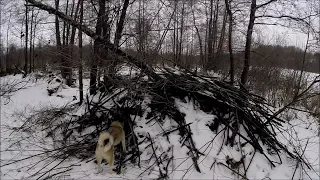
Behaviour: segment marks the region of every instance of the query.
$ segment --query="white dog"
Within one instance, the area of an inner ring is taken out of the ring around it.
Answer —
[[[101,170],[101,165],[102,159],[105,159],[112,168],[114,165],[114,146],[118,145],[120,142],[122,143],[123,151],[126,152],[125,137],[125,133],[123,127],[120,122],[116,121],[115,121],[113,122],[112,122],[110,127],[107,132],[101,132],[99,136],[97,145],[95,153],[99,171]]]

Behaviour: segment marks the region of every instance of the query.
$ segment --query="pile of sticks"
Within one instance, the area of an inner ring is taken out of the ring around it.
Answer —
[[[123,78],[119,81],[118,86],[114,86],[106,92],[100,92],[96,95],[91,97],[87,97],[86,107],[88,112],[77,119],[71,124],[78,124],[64,131],[64,139],[71,138],[74,131],[80,133],[87,128],[94,126],[96,130],[91,133],[86,135],[90,137],[89,139],[79,138],[92,146],[87,149],[83,149],[83,153],[77,152],[78,157],[81,153],[83,159],[87,160],[93,157],[97,137],[100,132],[106,130],[112,121],[117,120],[124,124],[129,152],[126,154],[120,153],[116,154],[116,158],[121,160],[118,164],[118,171],[129,162],[134,163],[140,166],[140,162],[142,151],[138,148],[141,143],[149,142],[153,153],[152,157],[155,161],[154,166],[158,166],[159,172],[159,177],[164,178],[168,175],[168,166],[174,157],[169,152],[163,153],[159,158],[155,151],[156,149],[154,141],[150,136],[138,134],[134,131],[136,124],[137,117],[141,117],[145,114],[146,124],[164,123],[166,116],[177,123],[178,127],[173,127],[169,130],[164,130],[162,135],[167,136],[171,133],[178,131],[182,140],[181,145],[186,146],[189,150],[188,154],[194,163],[194,167],[198,172],[202,172],[198,165],[198,161],[199,157],[204,155],[195,147],[195,143],[192,137],[192,131],[189,124],[185,122],[185,114],[179,111],[175,102],[175,98],[185,102],[187,99],[193,101],[196,107],[209,114],[213,114],[217,116],[208,126],[213,133],[224,133],[225,137],[221,145],[226,145],[233,146],[236,142],[236,137],[240,137],[243,143],[241,146],[248,144],[252,145],[256,151],[264,155],[271,165],[275,166],[274,161],[270,160],[267,154],[277,154],[281,163],[280,152],[285,152],[288,156],[301,162],[305,162],[303,158],[287,149],[282,143],[277,140],[275,131],[284,121],[274,116],[272,112],[264,102],[264,99],[239,88],[232,86],[227,82],[201,77],[188,72],[182,72],[174,73],[164,68],[161,73],[157,73],[161,79],[156,81],[143,78]],[[265,152],[262,144],[267,146],[268,152]],[[151,100],[146,103],[145,100],[146,96]],[[245,132],[239,130],[244,128]]]

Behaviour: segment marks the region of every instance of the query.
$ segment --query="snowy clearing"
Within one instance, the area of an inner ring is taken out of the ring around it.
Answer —
[[[186,123],[192,123],[190,126],[193,133],[193,138],[196,144],[194,145],[207,156],[201,156],[199,160],[200,173],[196,172],[191,158],[187,155],[188,149],[180,146],[178,133],[170,133],[168,142],[161,133],[164,128],[166,130],[175,125],[168,117],[162,125],[147,125],[145,116],[138,117],[135,129],[135,133],[149,133],[154,142],[163,148],[156,151],[157,155],[161,156],[162,152],[170,150],[175,158],[171,166],[168,167],[169,179],[237,179],[241,178],[229,169],[221,165],[226,163],[226,157],[232,157],[236,162],[240,161],[243,154],[245,155],[244,163],[251,164],[247,174],[247,179],[319,179],[320,170],[319,165],[319,147],[318,124],[317,119],[302,112],[298,112],[291,110],[282,115],[292,118],[289,123],[285,124],[279,132],[278,137],[287,147],[304,155],[312,166],[314,170],[308,170],[300,167],[296,168],[297,163],[284,155],[280,154],[283,161],[281,165],[276,163],[276,167],[272,168],[268,162],[259,152],[255,152],[252,146],[248,144],[243,147],[243,151],[239,151],[237,147],[224,146],[220,147],[223,134],[213,133],[207,125],[208,121],[214,119],[214,115],[207,114],[196,108],[191,101],[182,102],[176,99],[176,104],[181,112],[185,113]],[[17,179],[44,178],[53,176],[65,179],[142,179],[158,178],[158,173],[157,169],[147,169],[149,165],[156,162],[149,160],[151,152],[145,151],[147,144],[143,143],[139,145],[139,149],[143,151],[141,162],[141,167],[129,164],[123,169],[120,175],[110,174],[110,168],[106,165],[102,166],[104,170],[101,174],[97,173],[97,166],[93,160],[86,162],[82,162],[78,159],[73,158],[69,158],[62,162],[57,159],[49,158],[44,154],[35,158],[27,158],[31,156],[42,153],[45,148],[50,149],[53,145],[52,139],[44,137],[46,135],[40,132],[20,132],[14,131],[27,121],[24,118],[44,108],[61,107],[78,102],[74,98],[74,96],[78,97],[78,88],[63,87],[55,94],[48,96],[47,89],[47,79],[40,79],[36,82],[33,80],[28,81],[24,88],[12,94],[9,101],[1,99],[1,179]],[[7,80],[22,80],[21,75],[1,77],[0,82],[4,82]],[[89,80],[84,80],[85,88],[87,90]],[[269,158],[276,160],[276,155],[269,154]],[[83,109],[80,107],[77,113],[82,113]],[[61,171],[54,167],[61,167],[65,172]],[[37,173],[38,177],[30,177],[31,175]],[[49,170],[55,168],[54,172]],[[248,161],[253,157],[252,162]],[[94,152],[91,157],[94,158]],[[241,172],[244,169],[239,168]],[[16,161],[19,163],[12,163]]]

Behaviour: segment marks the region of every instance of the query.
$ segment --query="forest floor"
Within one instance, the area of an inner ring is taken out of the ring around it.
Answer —
[[[174,159],[172,165],[168,168],[169,175],[169,179],[239,179],[240,177],[224,166],[212,166],[213,162],[217,164],[225,162],[226,156],[233,157],[234,160],[240,160],[242,153],[246,154],[248,158],[254,156],[246,175],[248,179],[320,179],[319,156],[320,151],[319,148],[318,120],[304,112],[289,110],[281,115],[288,120],[278,133],[278,138],[290,149],[294,149],[304,155],[312,166],[314,170],[308,170],[300,167],[296,168],[297,162],[294,161],[282,154],[282,164],[276,164],[276,167],[271,167],[267,160],[250,146],[243,147],[243,152],[239,152],[236,147],[224,146],[220,146],[222,137],[215,134],[206,125],[208,120],[212,119],[214,115],[208,114],[194,107],[191,101],[182,102],[177,100],[175,104],[179,107],[180,111],[185,113],[186,123],[192,122],[191,129],[195,143],[197,148],[203,152],[207,156],[201,156],[198,161],[201,173],[197,172],[192,165],[192,161],[187,154],[187,148],[180,146],[178,133],[171,133],[169,136],[169,141],[163,136],[158,136],[162,132],[160,126],[145,124],[146,120],[142,116],[138,121],[135,131],[142,133],[149,133],[156,143],[160,143],[163,149],[167,149],[171,146]],[[31,137],[30,132],[20,132],[14,131],[18,128],[26,121],[25,117],[45,108],[60,107],[78,102],[74,97],[78,97],[79,92],[77,87],[63,87],[56,93],[48,97],[47,88],[47,79],[38,79],[36,83],[34,78],[30,78],[24,85],[23,83],[24,88],[11,95],[10,99],[1,97],[1,175],[0,179],[28,179],[39,178],[42,173],[49,171],[42,178],[53,175],[58,172],[51,172],[50,169],[56,166],[60,167],[70,167],[70,169],[64,173],[60,172],[57,176],[61,179],[147,179],[159,177],[157,169],[147,169],[152,162],[148,161],[148,152],[144,150],[141,156],[141,167],[129,163],[122,170],[120,175],[110,173],[110,169],[107,165],[103,165],[103,172],[99,173],[96,165],[93,160],[85,162],[75,158],[70,158],[62,163],[54,158],[50,158],[46,159],[46,155],[35,158],[27,158],[33,155],[41,153],[45,147],[49,149],[52,145],[52,140],[45,138],[45,135],[40,132]],[[0,82],[11,81],[21,81],[21,75],[11,76],[1,77]],[[85,79],[84,81],[85,95],[89,86],[89,80]],[[162,126],[171,126],[171,122],[168,118]],[[143,143],[138,146],[141,151],[145,148],[146,144]],[[270,159],[275,159],[273,155],[270,154]],[[39,176],[29,177],[35,173]],[[44,142],[38,145],[39,139]],[[80,106],[78,113],[82,110]],[[91,157],[94,158],[94,152]]]

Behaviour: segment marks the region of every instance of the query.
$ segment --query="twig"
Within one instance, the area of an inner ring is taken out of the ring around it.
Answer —
[[[151,140],[151,145],[153,152],[154,155],[156,159],[157,164],[159,168],[160,178],[163,178],[167,176],[165,173],[164,175],[161,169],[161,166],[160,165],[162,164],[159,160],[156,154],[155,149],[153,145],[153,142],[151,137],[149,133],[148,134],[150,142]]]

